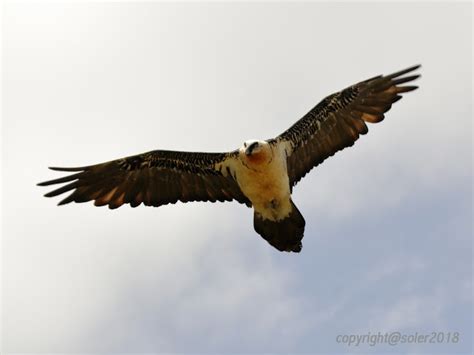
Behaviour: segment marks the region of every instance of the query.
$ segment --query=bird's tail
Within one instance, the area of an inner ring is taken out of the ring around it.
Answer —
[[[305,220],[293,202],[291,200],[292,210],[287,218],[277,221],[272,221],[268,219],[264,219],[261,215],[256,212],[254,214],[254,229],[259,234],[269,243],[280,251],[285,251],[300,252],[302,248],[301,240],[303,238],[305,226]]]

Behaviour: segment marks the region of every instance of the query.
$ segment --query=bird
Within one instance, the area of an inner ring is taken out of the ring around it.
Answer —
[[[254,209],[253,223],[255,231],[277,250],[297,253],[301,251],[306,221],[292,199],[293,188],[312,169],[337,152],[353,145],[358,138],[368,132],[367,123],[378,123],[384,119],[384,115],[394,103],[402,98],[401,94],[415,90],[418,86],[406,84],[420,77],[415,71],[422,65],[416,65],[389,75],[379,75],[357,83],[326,97],[283,133],[274,138],[263,140],[246,140],[240,148],[228,152],[214,153],[155,150],[98,164],[80,167],[50,167],[51,170],[69,173],[65,176],[39,183],[39,186],[65,184],[43,196],[50,197],[71,193],[57,205],[94,201],[94,206],[106,206],[113,210],[125,204],[136,207],[142,204],[156,207],[177,202],[206,201],[236,201]]]

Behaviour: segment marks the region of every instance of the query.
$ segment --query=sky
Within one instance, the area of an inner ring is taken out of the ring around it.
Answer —
[[[60,2],[54,3],[11,3],[3,5],[2,68],[2,354],[17,353],[429,353],[469,354],[472,346],[472,3],[250,3]],[[280,134],[327,95],[375,75],[393,72],[421,62],[419,89],[395,104],[382,123],[370,125],[368,134],[312,171],[294,189],[293,199],[307,221],[302,253],[279,253],[253,231],[253,211],[237,203],[182,203],[155,208],[95,208],[90,203],[56,207],[58,201],[41,196],[48,191],[35,183],[60,176],[47,166],[82,166],[158,149],[197,151],[230,151],[252,138],[267,139]],[[337,341],[338,336],[379,333],[459,334],[458,342],[352,345]]]

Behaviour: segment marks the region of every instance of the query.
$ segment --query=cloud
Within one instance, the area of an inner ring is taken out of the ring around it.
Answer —
[[[216,250],[212,248],[212,241],[201,244],[187,252],[183,251],[174,255],[173,246],[165,251],[173,255],[170,259],[158,251],[136,254],[136,260],[127,260],[128,265],[133,265],[133,274],[124,274],[118,288],[109,291],[117,296],[106,306],[89,319],[89,323],[83,328],[88,329],[78,343],[97,344],[99,351],[118,351],[123,350],[139,352],[155,351],[188,352],[198,348],[202,351],[222,351],[232,345],[236,350],[248,351],[260,346],[263,339],[272,339],[274,349],[288,348],[305,325],[301,307],[297,296],[292,294],[291,274],[274,263],[269,254],[263,253],[264,249],[251,253],[256,259],[251,263],[246,262],[242,247],[237,241],[229,241],[224,248]],[[169,339],[187,339],[187,342],[174,342]],[[112,325],[113,332],[105,332]]]

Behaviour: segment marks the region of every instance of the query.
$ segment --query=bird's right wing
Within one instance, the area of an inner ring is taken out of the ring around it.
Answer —
[[[358,83],[325,98],[302,118],[279,136],[268,141],[272,144],[277,144],[286,151],[289,180],[291,188],[313,168],[338,151],[353,145],[360,135],[369,132],[365,122],[376,123],[384,120],[384,113],[390,109],[393,103],[401,99],[401,93],[413,91],[418,86],[399,86],[420,77],[417,75],[404,76],[421,66],[417,65],[386,76],[378,76]]]
[[[149,206],[158,206],[179,201],[185,202],[192,201],[228,201],[235,200],[250,206],[250,202],[242,192],[237,184],[234,167],[237,162],[238,152],[220,153],[200,153],[157,150],[146,153],[95,165],[75,168],[50,168],[58,171],[75,172],[70,175],[38,184],[42,186],[64,183],[69,183],[44,195],[49,198],[71,191],[73,192],[60,202],[60,205],[72,202],[84,202],[94,200],[96,206],[108,205],[112,209],[128,203],[134,208],[142,203]]]

